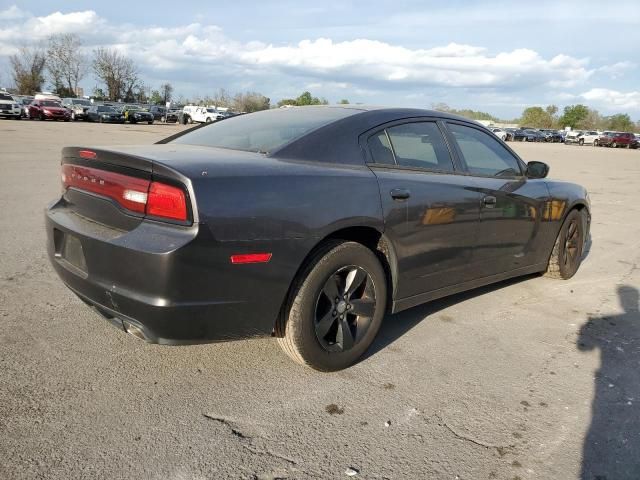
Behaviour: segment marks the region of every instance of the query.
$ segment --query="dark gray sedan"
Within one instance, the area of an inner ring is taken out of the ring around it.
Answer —
[[[117,111],[113,108],[109,106],[99,105],[95,105],[87,108],[85,119],[90,122],[109,123],[124,123],[124,115]]]
[[[556,278],[569,279],[578,271],[590,226],[590,207],[586,190],[579,185],[546,179],[548,168],[543,162],[524,162],[507,145],[478,123],[440,112],[412,109],[374,109],[350,107],[299,107],[252,113],[188,130],[150,146],[68,147],[62,151],[63,195],[47,210],[48,253],[56,272],[71,290],[122,330],[151,342],[175,345],[274,335],[292,359],[320,370],[338,370],[353,364],[370,346],[387,312],[397,312],[441,297],[517,276],[540,272]]]

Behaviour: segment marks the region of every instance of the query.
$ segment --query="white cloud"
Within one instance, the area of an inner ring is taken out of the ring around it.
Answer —
[[[0,20],[15,20],[23,18],[29,15],[28,13],[22,10],[15,5],[14,5],[4,10],[0,11]]]
[[[623,92],[602,88],[594,88],[579,95],[586,100],[595,104],[601,105],[605,107],[609,110],[623,109],[634,110],[640,110],[640,91]]]
[[[37,43],[56,33],[75,33],[80,36],[88,53],[98,46],[115,48],[134,59],[146,83],[169,80],[196,93],[211,91],[217,87],[242,88],[247,85],[268,94],[287,92],[294,88],[309,88],[318,96],[333,94],[338,97],[354,95],[378,101],[396,91],[398,98],[413,99],[423,98],[430,103],[440,100],[433,95],[454,97],[462,90],[469,96],[488,105],[503,105],[507,108],[525,104],[532,91],[544,92],[544,99],[586,100],[619,108],[639,109],[639,92],[626,93],[602,88],[591,88],[594,78],[605,76],[615,79],[638,66],[628,60],[607,65],[593,65],[590,58],[578,58],[565,53],[545,55],[531,48],[503,49],[492,51],[480,45],[453,43],[425,48],[413,47],[367,38],[336,41],[330,38],[304,39],[295,43],[273,44],[257,40],[241,42],[229,37],[219,26],[205,24],[202,15],[196,23],[167,27],[112,23],[91,10],[35,16],[14,5],[0,12],[0,62],[26,41]],[[483,9],[474,9],[474,15],[482,16],[489,14]],[[539,104],[542,98],[531,98]],[[429,21],[439,18],[430,15]],[[568,89],[571,93],[559,93]]]
[[[634,63],[629,61],[622,61],[610,65],[606,65],[598,68],[597,71],[606,75],[615,80],[623,76],[627,72],[636,68],[638,66]]]

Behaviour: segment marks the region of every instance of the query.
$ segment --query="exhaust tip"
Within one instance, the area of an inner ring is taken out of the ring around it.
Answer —
[[[133,324],[126,320],[123,320],[123,325],[126,332],[141,340],[148,341],[148,339],[142,328],[138,326]]]

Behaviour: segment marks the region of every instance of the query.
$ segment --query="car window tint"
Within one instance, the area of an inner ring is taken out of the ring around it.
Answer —
[[[198,145],[243,150],[255,152],[269,153],[300,137],[324,126],[361,112],[353,108],[326,107],[293,107],[267,110],[229,118],[223,122],[214,122],[205,127],[193,130],[171,141],[171,143]]]
[[[377,164],[387,164],[391,165],[395,164],[393,153],[385,131],[383,131],[376,134],[369,138],[368,144],[373,162]]]
[[[519,163],[515,157],[498,141],[494,138],[486,133],[477,129],[461,125],[449,123],[448,126],[454,137],[461,151],[470,173],[479,175],[498,176],[508,176],[521,175],[521,171]]]
[[[417,167],[450,172],[454,170],[452,161],[441,133],[435,122],[419,122],[395,126],[387,129],[388,134],[395,153],[396,163],[402,166]]]

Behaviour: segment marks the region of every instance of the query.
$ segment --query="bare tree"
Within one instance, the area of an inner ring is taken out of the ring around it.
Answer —
[[[59,34],[49,37],[46,65],[48,70],[53,84],[57,92],[66,96],[75,96],[77,91],[78,83],[85,77],[88,70],[88,64],[86,56],[81,51],[81,42],[78,36],[74,34]]]
[[[212,103],[216,108],[220,107],[227,108],[231,108],[233,105],[233,100],[231,96],[224,88],[220,88],[217,92],[215,92],[212,99]]]
[[[114,50],[105,48],[99,48],[94,51],[94,58],[92,64],[94,73],[105,85],[107,89],[107,95],[110,100],[118,100],[128,96],[133,96],[133,91],[138,79],[138,72],[132,60]]]
[[[259,93],[255,92],[247,92],[245,93],[237,93],[233,100],[233,110],[239,112],[244,112],[248,113],[262,110],[270,109],[270,99]]]
[[[160,87],[160,94],[163,98],[165,103],[170,102],[172,97],[173,91],[173,86],[169,83],[168,82],[163,84]]]
[[[43,75],[45,68],[45,53],[40,47],[28,47],[24,46],[20,48],[18,53],[10,56],[10,60],[14,82],[19,94],[32,95],[40,91],[45,80]]]

